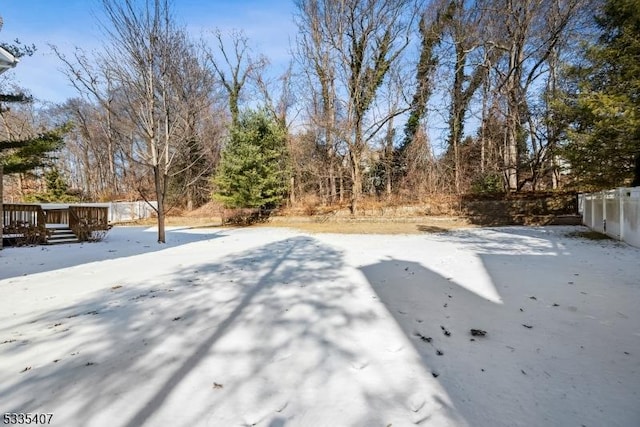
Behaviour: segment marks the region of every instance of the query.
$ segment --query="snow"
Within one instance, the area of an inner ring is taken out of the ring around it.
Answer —
[[[53,413],[53,426],[406,426],[417,425],[442,426],[640,426],[640,249],[612,241],[593,241],[567,236],[582,227],[513,227],[459,230],[446,233],[396,236],[309,234],[283,228],[207,229],[173,229],[168,232],[168,244],[158,246],[154,229],[115,227],[103,242],[0,250],[0,412]],[[471,328],[486,331],[486,336],[471,337]]]

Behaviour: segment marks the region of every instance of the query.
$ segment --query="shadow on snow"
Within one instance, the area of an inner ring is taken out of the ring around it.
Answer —
[[[276,385],[278,376],[293,375],[293,390],[310,382],[330,381],[323,374],[332,373],[335,361],[356,358],[351,349],[342,345],[339,337],[348,332],[354,322],[368,322],[374,315],[366,310],[347,311],[338,303],[356,288],[341,281],[342,254],[307,237],[292,237],[224,258],[218,262],[191,265],[162,278],[164,285],[151,287],[142,283],[125,283],[122,288],[104,290],[86,301],[25,320],[14,328],[46,328],[46,332],[1,346],[3,354],[18,356],[38,345],[38,354],[47,356],[38,360],[24,359],[24,364],[34,366],[29,372],[10,374],[0,386],[0,399],[6,412],[52,408],[72,405],[72,413],[57,415],[57,421],[73,425],[109,425],[140,426],[144,424],[201,425],[206,418],[214,425],[235,425],[244,413],[246,425],[261,421],[273,427],[285,425],[286,418],[278,413],[294,396],[283,395]],[[171,396],[181,396],[181,387],[194,387],[194,383],[210,397],[201,404],[189,405],[200,409],[199,414],[175,410],[175,420],[154,419],[160,409],[171,404]],[[126,413],[133,415],[121,422],[100,416]],[[228,420],[215,417],[230,407],[237,417]],[[245,383],[263,377],[260,387],[245,390]],[[268,413],[252,412],[252,404],[270,407]],[[226,398],[215,398],[215,392],[225,393]],[[0,337],[12,332],[0,329]],[[117,397],[127,392],[128,399]]]
[[[494,229],[482,236],[474,232],[460,231],[442,234],[433,238],[462,243],[475,249],[500,299],[492,301],[473,291],[473,283],[459,283],[416,262],[390,259],[360,268],[381,301],[419,353],[426,368],[432,372],[449,395],[457,410],[472,426],[559,425],[612,425],[613,419],[622,421],[621,426],[635,424],[640,418],[640,410],[636,404],[640,381],[638,366],[620,347],[619,337],[630,337],[637,332],[621,310],[632,312],[637,293],[610,295],[612,325],[591,316],[593,296],[582,290],[582,283],[607,283],[608,278],[599,272],[601,263],[613,262],[611,258],[604,257],[602,251],[630,250],[612,242],[598,245],[583,241],[566,239],[559,245],[557,230],[523,228]],[[587,246],[594,253],[583,258],[572,254],[572,249]],[[470,329],[486,330],[486,337],[471,336]]]

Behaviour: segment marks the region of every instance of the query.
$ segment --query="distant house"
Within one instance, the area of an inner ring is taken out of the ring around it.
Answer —
[[[10,53],[1,47],[0,48],[0,74],[1,74],[10,69],[16,66],[19,60]]]

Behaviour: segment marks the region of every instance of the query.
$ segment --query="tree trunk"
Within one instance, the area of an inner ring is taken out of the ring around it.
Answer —
[[[194,195],[195,191],[193,185],[189,185],[186,189],[186,199],[187,197],[186,203],[186,207],[187,211],[191,211],[193,210],[195,205],[194,200],[195,196]]]
[[[234,87],[232,91],[229,94],[229,105],[231,116],[231,123],[232,127],[236,127],[238,125],[239,117],[239,94],[240,88]]]
[[[461,164],[460,166],[459,143],[459,139],[454,139],[453,143],[454,161],[454,180],[456,193],[460,195],[460,172]]]
[[[454,74],[454,80],[452,92],[452,102],[451,107],[449,128],[450,136],[450,146],[453,150],[454,181],[456,193],[460,194],[460,162],[459,147],[462,137],[462,128],[464,124],[464,102],[463,83],[466,78],[464,65],[466,61],[466,54],[459,41],[456,45],[456,58]]]
[[[559,172],[559,170],[555,161],[553,161],[552,172],[552,189],[557,191],[560,187]]]
[[[638,153],[635,159],[634,177],[633,181],[631,185],[632,187],[639,186],[640,186],[640,153]],[[0,195],[2,194],[0,190]],[[0,176],[1,178],[1,174],[0,172]],[[0,171],[1,173],[1,168]]]
[[[351,213],[355,215],[357,212],[358,206],[358,202],[360,201],[362,193],[362,174],[360,162],[359,160],[360,156],[356,149],[351,151],[352,175],[352,185],[351,208]]]
[[[326,203],[326,193],[324,189],[324,177],[322,176],[321,175],[318,179],[318,194],[319,194],[321,198],[323,203]]]
[[[153,166],[155,186],[157,203],[157,213],[158,235],[158,243],[166,243],[165,230],[165,218],[164,203],[163,174],[159,165]]]
[[[390,200],[392,196],[392,178],[391,173],[392,175],[392,169],[391,167],[388,163],[386,166],[386,191],[387,199]]]
[[[520,81],[520,74],[518,69],[516,69],[518,62],[515,57],[516,53],[512,53],[511,58],[511,69],[514,70],[509,78],[506,88],[507,107],[506,126],[506,132],[505,161],[508,191],[518,191],[518,172],[519,148],[520,114],[519,102],[520,103],[518,86]]]
[[[295,177],[293,176],[291,176],[290,181],[290,203],[292,207],[294,206],[296,202],[295,189]]]
[[[511,191],[516,191],[518,185],[517,162],[517,142],[515,132],[515,126],[512,122],[514,118],[510,117],[509,122],[507,126],[506,133],[505,159],[508,190]]]
[[[486,78],[483,84],[482,109],[481,126],[481,147],[480,170],[483,175],[485,171],[486,159],[486,135],[487,133],[486,126],[488,118],[488,101],[490,84]]]
[[[389,122],[387,131],[385,149],[385,155],[384,164],[385,168],[386,188],[386,193],[387,199],[391,199],[392,193],[392,176],[393,172],[394,150],[393,146],[394,132],[394,122],[393,117]]]
[[[115,157],[115,148],[113,132],[113,128],[111,114],[111,109],[107,107],[107,151],[109,172],[109,176],[106,181],[111,183],[111,189],[112,193],[119,194],[119,186],[118,179],[116,174]]]
[[[517,129],[517,125],[514,117],[510,117],[507,127],[507,135],[506,158],[507,182],[509,191],[517,191],[518,185],[518,152]]]
[[[335,203],[337,198],[336,177],[335,168],[336,170],[335,161],[335,153],[333,149],[334,148],[330,148],[328,153],[329,157],[329,176],[330,196],[330,200],[331,204]]]

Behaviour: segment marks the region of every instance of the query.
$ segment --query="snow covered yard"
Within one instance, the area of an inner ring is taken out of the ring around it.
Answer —
[[[103,242],[93,244],[7,249],[0,251],[0,415],[6,412],[53,413],[52,426],[394,426],[635,426],[640,425],[640,249],[610,241],[592,241],[566,236],[582,227],[511,227],[416,235],[310,235],[291,230],[270,228],[173,230],[168,233],[169,245],[156,245],[154,229],[114,228]],[[486,335],[471,336],[470,329],[486,330]]]

